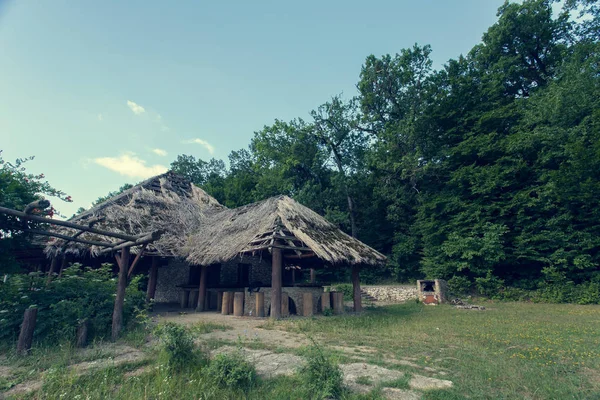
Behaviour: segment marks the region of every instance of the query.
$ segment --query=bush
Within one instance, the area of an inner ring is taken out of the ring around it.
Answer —
[[[256,382],[256,371],[253,365],[246,361],[240,349],[234,353],[228,354],[223,353],[218,355],[210,362],[209,369],[209,373],[217,383],[221,386],[246,390],[250,389]]]
[[[450,293],[456,296],[467,295],[471,293],[472,287],[472,282],[467,277],[455,275],[447,281],[448,287]]]
[[[484,296],[492,298],[499,298],[499,294],[504,287],[504,281],[493,275],[490,270],[485,277],[479,277],[475,279],[475,285],[477,289],[478,293]]]
[[[162,355],[166,360],[168,366],[173,369],[180,370],[192,364],[196,360],[197,356],[195,352],[193,337],[187,329],[181,325],[171,322],[167,322],[157,326],[154,332],[159,341]]]
[[[332,398],[339,398],[342,392],[343,375],[338,365],[328,356],[323,351],[314,341],[313,344],[307,351],[306,357],[307,361],[306,365],[301,368],[299,372],[300,379],[307,390],[311,399],[318,400]]]
[[[342,292],[344,296],[343,296],[345,301],[349,301],[353,300],[353,286],[352,284],[342,283],[344,284],[339,284],[332,286],[332,291],[338,292]]]
[[[116,282],[109,263],[98,269],[82,268],[80,264],[75,264],[63,271],[62,277],[54,279],[50,284],[46,286],[46,275],[36,273],[11,275],[5,283],[0,282],[0,339],[13,339],[17,336],[25,309],[35,305],[38,309],[38,314],[35,335],[38,340],[48,339],[53,340],[74,340],[78,326],[83,320],[87,321],[89,330],[88,337],[110,335],[116,288]],[[134,278],[127,288],[123,311],[123,324],[130,323],[135,315],[145,308],[145,294],[138,288],[140,278]]]

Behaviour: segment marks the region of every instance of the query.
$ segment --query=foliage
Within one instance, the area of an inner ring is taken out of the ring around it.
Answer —
[[[313,345],[308,348],[305,352],[306,360],[306,364],[300,368],[298,374],[311,399],[319,400],[333,398],[339,398],[343,391],[343,378],[342,371],[334,360],[326,354],[324,349],[322,348],[313,340]]]
[[[245,390],[249,390],[257,381],[256,371],[253,365],[246,360],[240,348],[235,353],[222,353],[215,356],[211,361],[208,370],[209,375],[221,386],[232,388],[237,388]]]
[[[447,281],[448,289],[450,293],[457,296],[466,295],[470,293],[472,288],[472,282],[466,276],[455,275]]]
[[[31,202],[43,199],[43,195],[54,197],[64,201],[70,202],[72,198],[62,191],[54,188],[46,179],[44,173],[34,174],[27,171],[26,164],[34,159],[34,157],[20,158],[13,163],[2,159],[2,150],[0,150],[0,206],[13,209],[22,210]],[[0,274],[7,273],[19,272],[19,267],[12,254],[16,250],[28,248],[31,239],[30,235],[20,230],[23,226],[23,222],[14,217],[0,213]],[[53,207],[48,210],[38,210],[40,214],[52,217],[57,212]],[[38,227],[40,224],[27,221],[26,226],[31,227]]]
[[[36,306],[38,310],[35,337],[39,340],[74,340],[78,325],[83,321],[87,321],[89,329],[88,338],[104,337],[110,334],[116,283],[109,263],[98,269],[84,268],[78,263],[64,270],[62,276],[56,278],[50,283],[46,285],[46,276],[35,273],[10,275],[5,283],[0,281],[0,339],[13,340],[17,337],[25,308]],[[138,288],[139,278],[133,278],[127,289],[123,311],[124,324],[132,323],[137,313],[144,309],[145,294]]]
[[[157,326],[153,332],[158,338],[160,345],[161,351],[169,367],[176,370],[183,370],[197,360],[194,344],[193,337],[189,331],[182,325],[171,322],[167,322]]]
[[[331,287],[332,291],[338,292],[342,292],[344,296],[344,300],[347,301],[351,301],[353,298],[353,285],[351,284],[347,284],[343,283],[345,284],[338,284],[334,285]]]

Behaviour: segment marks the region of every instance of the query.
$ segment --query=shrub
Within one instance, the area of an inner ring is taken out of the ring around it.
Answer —
[[[192,335],[188,332],[186,328],[181,325],[171,322],[167,322],[157,326],[154,332],[159,341],[162,355],[166,360],[168,367],[175,369],[180,370],[193,363],[196,357],[194,350],[194,344]]]
[[[479,277],[475,279],[475,285],[479,294],[492,298],[498,298],[500,293],[504,286],[504,281],[493,275],[492,275],[491,271],[488,271],[486,277]]]
[[[472,282],[466,277],[456,275],[449,279],[447,283],[449,292],[457,296],[465,295],[470,294],[472,287]]]
[[[318,400],[332,398],[339,398],[342,393],[342,388],[343,378],[342,373],[338,365],[331,357],[326,355],[320,347],[313,341],[313,345],[308,348],[306,355],[307,363],[300,369],[299,374],[301,380],[308,392],[311,399]]]
[[[339,284],[332,286],[333,291],[338,292],[342,292],[344,295],[344,299],[345,301],[349,301],[353,299],[353,286],[352,284],[342,283],[344,284]]]
[[[63,275],[46,286],[46,275],[36,273],[11,275],[7,281],[0,284],[0,339],[14,339],[18,334],[23,315],[25,309],[35,305],[38,309],[38,314],[35,332],[36,338],[53,340],[74,339],[77,327],[83,320],[87,320],[89,331],[89,338],[110,334],[116,289],[116,279],[114,279],[110,264],[104,264],[100,269],[82,268],[80,264],[75,264],[63,271]],[[131,322],[139,311],[144,309],[145,294],[138,288],[140,278],[134,278],[127,288],[123,312],[124,325]]]
[[[246,361],[240,348],[236,352],[228,354],[225,353],[219,354],[210,362],[209,369],[209,373],[220,386],[248,390],[256,383],[256,371],[253,365]]]

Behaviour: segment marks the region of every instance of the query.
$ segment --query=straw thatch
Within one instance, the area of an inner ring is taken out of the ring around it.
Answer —
[[[167,256],[177,255],[187,236],[197,229],[204,219],[210,215],[227,209],[212,197],[185,178],[170,171],[164,174],[153,177],[123,192],[72,218],[70,222],[85,225],[97,218],[103,218],[102,222],[95,224],[95,228],[113,232],[136,235],[159,231],[163,232],[160,239],[148,246],[146,253]],[[80,256],[89,251],[93,257],[103,248],[77,243],[68,243],[63,252]],[[46,255],[57,255],[65,244],[64,240],[54,239],[45,247]],[[81,239],[115,242],[117,239],[111,239],[91,233],[85,233],[80,236]],[[56,232],[72,236],[77,231],[67,228],[59,228]]]
[[[200,225],[198,230],[189,238],[183,250],[187,255],[187,261],[193,264],[204,265],[225,262],[233,259],[241,253],[249,252],[256,248],[255,243],[260,242],[262,238],[268,238],[271,232],[281,232],[285,235],[293,235],[294,239],[286,241],[292,246],[298,246],[313,253],[319,258],[328,263],[353,265],[357,264],[374,265],[385,263],[386,257],[365,244],[349,236],[315,212],[286,196],[279,196],[235,209],[226,209],[209,217]],[[290,248],[285,252],[300,254]]]

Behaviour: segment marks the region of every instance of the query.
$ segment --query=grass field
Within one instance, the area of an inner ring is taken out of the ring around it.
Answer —
[[[447,305],[435,307],[412,303],[370,309],[359,315],[289,319],[263,323],[264,328],[294,333],[313,338],[331,355],[342,363],[354,357],[348,349],[362,349],[361,355],[365,363],[380,365],[412,373],[422,373],[424,367],[444,372],[443,379],[451,380],[455,385],[449,389],[419,392],[424,399],[600,399],[600,306],[588,306],[485,302],[486,311],[460,310]],[[134,334],[129,343],[141,347],[148,360],[100,369],[79,376],[66,368],[70,364],[93,358],[94,350],[84,357],[68,347],[38,349],[26,358],[16,359],[9,351],[5,357],[0,357],[0,368],[14,368],[15,376],[0,378],[0,390],[7,389],[14,383],[39,378],[42,385],[40,390],[21,397],[29,398],[156,399],[160,398],[205,399],[240,398],[263,399],[301,399],[307,396],[298,377],[282,377],[260,381],[249,391],[216,386],[200,365],[179,373],[167,370],[151,348],[139,344]],[[363,399],[378,398],[378,390],[371,394],[361,395],[346,393],[345,398]],[[207,326],[190,330],[199,338],[213,328]],[[293,349],[280,348],[272,350],[301,354],[306,350],[301,347]],[[394,365],[390,360],[411,360],[412,365]],[[269,348],[270,344],[254,342],[247,347]],[[131,374],[145,364],[140,374]],[[368,378],[362,378],[360,383],[368,384]],[[226,329],[221,325],[213,329]]]

